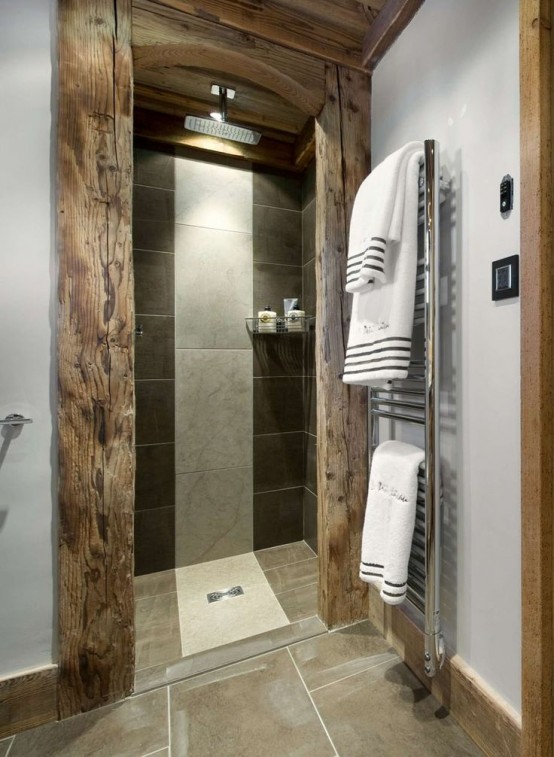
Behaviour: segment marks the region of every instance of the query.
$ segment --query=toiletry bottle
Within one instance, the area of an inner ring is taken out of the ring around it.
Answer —
[[[287,328],[289,332],[294,331],[304,331],[305,319],[305,311],[298,308],[300,307],[297,303],[296,307],[288,311],[287,318]]]
[[[258,312],[258,329],[259,333],[276,333],[276,323],[277,317],[276,312],[272,310],[270,305],[267,305],[264,310]]]

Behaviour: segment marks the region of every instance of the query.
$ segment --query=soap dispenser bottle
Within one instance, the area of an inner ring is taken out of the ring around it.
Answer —
[[[263,310],[258,312],[258,331],[261,333],[267,333],[276,332],[276,326],[277,316],[276,311],[272,310],[270,305],[267,305]]]
[[[300,309],[298,302],[295,307],[288,311],[287,318],[287,327],[288,331],[303,331],[305,322],[305,311]]]

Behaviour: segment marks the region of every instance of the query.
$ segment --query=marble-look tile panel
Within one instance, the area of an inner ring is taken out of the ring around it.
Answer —
[[[450,754],[459,757],[477,757],[483,754],[447,712],[398,658],[394,656],[391,660],[312,692],[312,697],[339,754],[351,757],[367,757],[369,745],[372,757],[443,757]]]
[[[306,264],[315,258],[315,212],[316,204],[313,200],[302,212],[302,261],[304,265]]]
[[[179,567],[240,554],[251,551],[253,539],[252,467],[242,467],[183,474],[177,475],[176,512],[176,565]]]
[[[135,285],[135,306],[137,314],[165,315],[173,316],[175,311],[174,275],[175,263],[174,255],[163,252],[134,249],[133,258]]]
[[[155,666],[146,670],[137,671],[135,682],[135,692],[139,693],[231,664],[277,649],[302,640],[326,633],[326,626],[316,617],[312,617],[299,621],[234,642],[184,658],[176,660],[169,664]]]
[[[135,511],[166,507],[173,507],[175,503],[175,444],[153,444],[136,447],[135,503]]]
[[[298,176],[271,171],[256,165],[253,170],[253,204],[263,205],[294,210],[301,210],[301,180]]]
[[[135,605],[136,639],[135,649],[136,655],[136,671],[174,660],[181,655],[181,640],[177,594],[176,592],[161,594],[137,600]]]
[[[134,161],[133,165],[134,181],[135,184],[156,187],[173,190],[175,186],[174,152],[172,148],[164,148],[163,150],[136,147],[134,151]]]
[[[181,473],[236,467],[252,466],[252,350],[177,350],[176,368],[177,380],[176,405],[176,472]]]
[[[291,332],[285,335],[279,334],[257,334],[252,338],[253,354],[253,377],[288,377],[304,375],[304,334]]]
[[[236,757],[240,755],[298,755],[318,755],[322,757],[335,754],[287,651],[280,650],[170,687],[171,727],[171,748],[180,754],[188,753],[192,757]]]
[[[175,507],[164,507],[151,510],[142,510],[135,513],[134,533],[135,537],[135,575],[140,575],[159,572],[175,568]]]
[[[293,543],[289,543],[265,549],[260,549],[254,553],[263,571],[312,558],[314,555],[312,551],[304,541],[299,540]]]
[[[229,349],[252,348],[246,325],[245,319],[252,316],[253,265],[252,260],[252,234],[190,226],[178,225],[176,231],[176,348],[218,348]]]
[[[147,755],[142,755],[142,757],[170,757],[169,747],[163,749]]]
[[[310,691],[380,664],[397,656],[374,626],[367,621],[363,622],[329,633],[318,643],[303,642],[291,647],[291,652],[307,687]]]
[[[315,268],[315,257],[302,267],[302,302],[306,315],[316,315],[316,291]]]
[[[318,581],[318,561],[316,556],[305,560],[265,571],[265,575],[275,594],[303,587]]]
[[[142,335],[135,338],[135,376],[136,380],[145,379],[173,379],[175,375],[175,318],[170,316],[159,316],[137,315],[135,320],[137,329],[142,330]]]
[[[317,553],[318,546],[317,531],[318,526],[317,521],[317,497],[311,492],[304,487],[303,494],[303,538],[312,550]]]
[[[303,487],[254,494],[254,506],[253,520],[254,540],[254,549],[258,550],[298,541],[303,538]]]
[[[175,380],[136,380],[135,385],[136,407],[136,445],[151,444],[173,443],[175,439]]]
[[[176,582],[174,569],[165,571],[134,577],[134,591],[135,601],[168,593],[176,592]]]
[[[174,222],[175,214],[175,207],[174,209],[175,197],[173,191],[154,187],[137,185],[135,184],[133,188],[133,222],[141,220],[148,220],[168,222]]]
[[[305,473],[304,468],[304,432],[293,432],[279,434],[259,435],[254,437],[254,492],[257,493],[304,486]]]
[[[306,474],[305,486],[314,494],[317,495],[317,436],[307,433],[305,435]]]
[[[298,266],[302,265],[302,214],[298,211],[294,211],[260,205],[254,205],[253,212],[253,259],[256,261]]]
[[[58,757],[76,757],[88,755],[116,755],[120,757],[136,757],[154,752],[168,745],[168,710],[166,689],[155,691],[132,697],[124,701],[61,721],[52,723],[17,734],[8,757],[44,757],[51,755]]]
[[[318,607],[318,584],[314,583],[309,585],[278,594],[277,598],[290,622],[293,622],[317,615]]]
[[[13,741],[13,736],[5,739],[0,740],[0,757],[5,757],[7,756]]]
[[[303,393],[303,377],[263,377],[253,379],[254,425],[254,434],[268,434],[299,431],[304,430]]]
[[[278,316],[282,316],[284,312],[283,298],[290,298],[294,297],[301,298],[302,294],[302,268],[299,266],[279,265],[268,263],[254,262],[253,311],[256,314],[269,304],[275,310]]]
[[[194,159],[178,157],[176,161],[176,186],[175,195],[176,223],[232,231],[251,233],[252,229],[252,174],[250,169],[242,169]]]

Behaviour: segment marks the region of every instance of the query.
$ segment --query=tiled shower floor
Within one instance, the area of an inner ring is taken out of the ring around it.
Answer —
[[[317,558],[305,541],[169,571],[135,578],[136,606],[136,670],[140,671],[256,635],[316,616],[317,612]],[[244,595],[211,604],[207,602],[207,593],[228,588],[235,585],[243,585]]]

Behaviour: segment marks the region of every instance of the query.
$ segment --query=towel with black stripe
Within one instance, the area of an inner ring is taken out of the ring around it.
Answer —
[[[400,190],[404,195],[402,206],[403,212],[399,242],[388,245],[384,263],[385,280],[375,280],[370,290],[354,293],[343,375],[344,383],[378,386],[393,379],[403,379],[407,378],[411,352],[411,340],[413,328],[417,263],[417,219],[419,166],[422,156],[421,151],[412,151],[403,170],[404,181]]]
[[[384,282],[387,278],[385,261],[392,245],[399,242],[401,238],[406,194],[406,182],[408,162],[413,154],[423,155],[423,142],[410,142],[389,156],[377,166],[371,172],[362,183],[356,195],[352,211],[349,234],[346,291],[353,293],[367,290],[374,281]]]
[[[384,602],[393,605],[400,604],[406,598],[408,575],[408,567],[415,524],[419,466],[424,460],[425,451],[413,445],[398,441],[386,441],[379,445],[373,453],[363,531],[360,567],[360,577],[363,581],[376,585]]]

